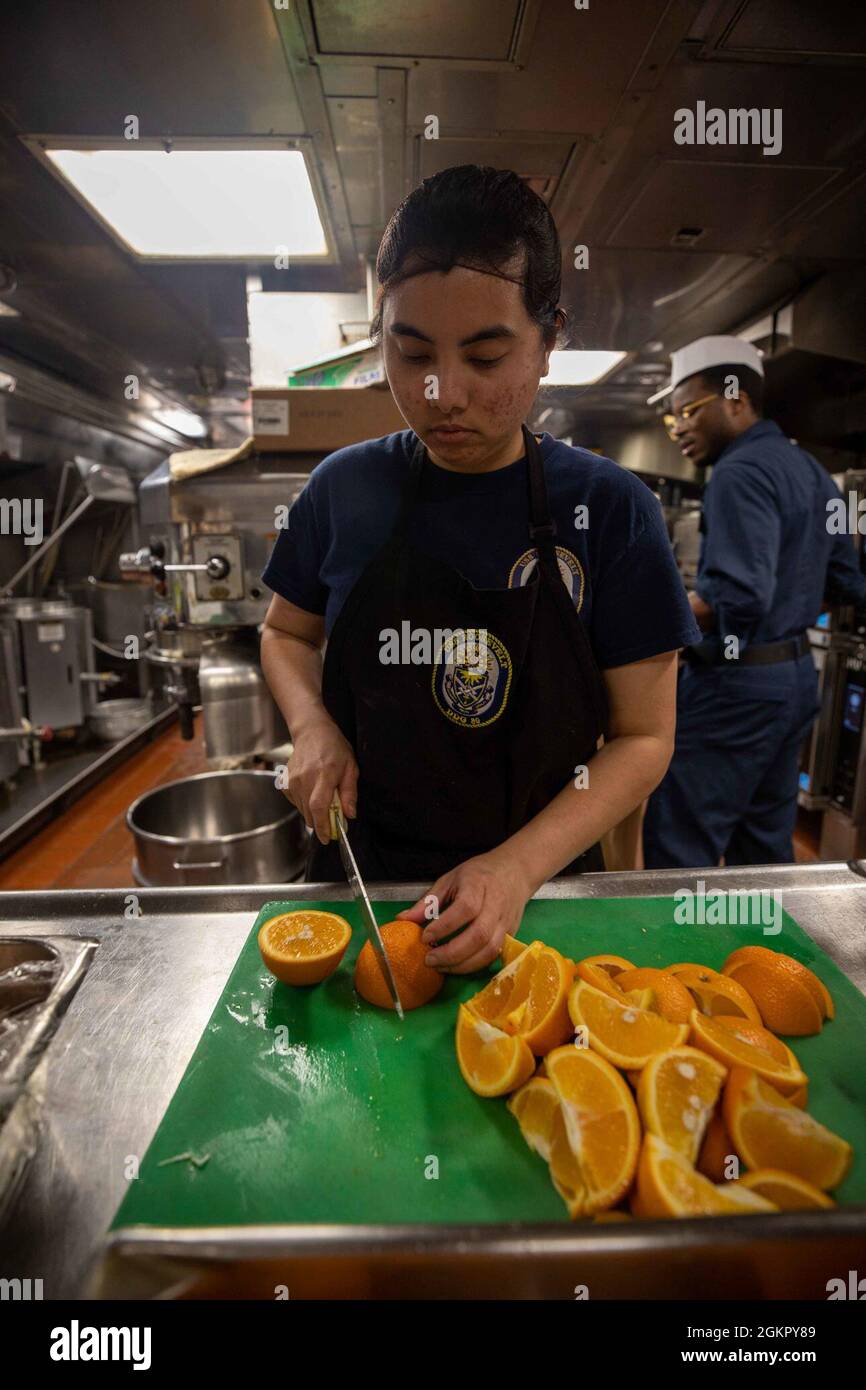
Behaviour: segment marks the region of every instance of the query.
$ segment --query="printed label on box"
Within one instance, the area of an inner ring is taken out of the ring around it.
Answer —
[[[253,398],[252,407],[252,415],[253,433],[263,435],[287,435],[289,431],[289,404],[288,400]]]

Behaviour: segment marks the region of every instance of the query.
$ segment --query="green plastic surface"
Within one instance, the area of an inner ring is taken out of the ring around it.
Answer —
[[[503,1100],[480,1099],[468,1089],[457,1068],[454,1046],[456,1005],[480,990],[488,975],[448,978],[436,1001],[399,1019],[360,1000],[351,985],[355,958],[365,938],[354,904],[282,902],[264,905],[117,1216],[113,1228],[134,1224],[184,1226],[258,1223],[373,1223],[547,1221],[568,1220],[543,1160],[529,1149]],[[735,946],[759,943],[790,954],[814,969],[833,994],[837,1016],[815,1037],[788,1039],[810,1080],[808,1111],[855,1146],[855,1163],[835,1198],[841,1203],[866,1203],[866,999],[786,913],[780,934],[763,936],[759,927],[683,926],[674,922],[674,899],[536,900],[528,904],[518,936],[526,942],[538,938],[577,959],[600,952],[616,953],[646,967],[694,960],[718,969]],[[258,926],[271,915],[303,907],[337,911],[353,924],[353,938],[336,975],[314,988],[290,988],[274,980],[262,964],[256,941]],[[386,921],[405,904],[373,904],[380,922]],[[160,1161],[190,1152],[207,1162],[198,1167],[187,1160],[159,1167]]]

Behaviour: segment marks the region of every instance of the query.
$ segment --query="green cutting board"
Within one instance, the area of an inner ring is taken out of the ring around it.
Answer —
[[[273,1223],[543,1222],[568,1219],[542,1159],[529,1149],[503,1100],[480,1099],[468,1089],[458,1070],[453,1044],[457,1004],[478,991],[487,976],[449,977],[435,1002],[399,1018],[363,1002],[353,990],[352,973],[364,935],[354,904],[282,902],[264,905],[115,1220],[114,1228],[136,1224],[174,1226]],[[674,922],[674,899],[531,900],[519,931],[520,940],[541,939],[575,958],[603,952],[620,954],[644,967],[694,960],[718,969],[735,946],[759,943],[790,954],[814,969],[833,993],[837,1016],[818,1036],[789,1040],[810,1080],[809,1112],[854,1145],[855,1164],[836,1196],[840,1203],[866,1203],[866,999],[786,913],[780,934],[764,938],[756,927],[684,926]],[[263,966],[256,941],[258,927],[268,916],[302,907],[340,912],[353,924],[353,938],[337,973],[313,988],[290,988],[276,981]],[[374,904],[382,923],[405,904]],[[162,1161],[190,1152],[205,1164]]]

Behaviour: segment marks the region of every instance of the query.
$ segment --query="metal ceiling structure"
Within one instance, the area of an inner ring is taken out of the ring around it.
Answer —
[[[646,398],[664,378],[667,352],[701,333],[734,331],[827,276],[861,271],[866,245],[866,72],[866,8],[837,0],[591,0],[586,10],[567,0],[320,0],[151,0],[145,11],[117,0],[30,0],[0,21],[0,259],[18,281],[6,298],[19,316],[0,316],[0,352],[62,379],[124,413],[123,378],[134,371],[156,396],[184,404],[240,433],[249,379],[245,279],[260,274],[265,290],[363,290],[366,267],[393,207],[420,178],[454,163],[479,162],[514,168],[546,198],[556,218],[564,247],[564,302],[573,320],[573,346],[626,350],[629,355],[608,383],[580,393],[581,410],[633,420],[647,415]],[[127,254],[26,146],[24,136],[118,137],[131,112],[145,137],[283,138],[303,144],[314,166],[337,263],[278,271],[266,264],[146,264]],[[700,101],[710,106],[780,108],[785,122],[782,150],[769,158],[757,146],[677,146],[673,113]],[[573,246],[588,247],[589,269],[573,269]],[[424,138],[429,115],[439,120],[439,139]]]

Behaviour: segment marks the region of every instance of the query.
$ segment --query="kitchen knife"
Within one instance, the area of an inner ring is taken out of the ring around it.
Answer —
[[[382,973],[394,1003],[397,1014],[403,1020],[404,1014],[395,979],[389,962],[380,930],[348,839],[346,822],[339,798],[335,798],[329,811],[332,840],[338,840],[341,859],[346,876],[359,910],[368,938],[379,962]]]

